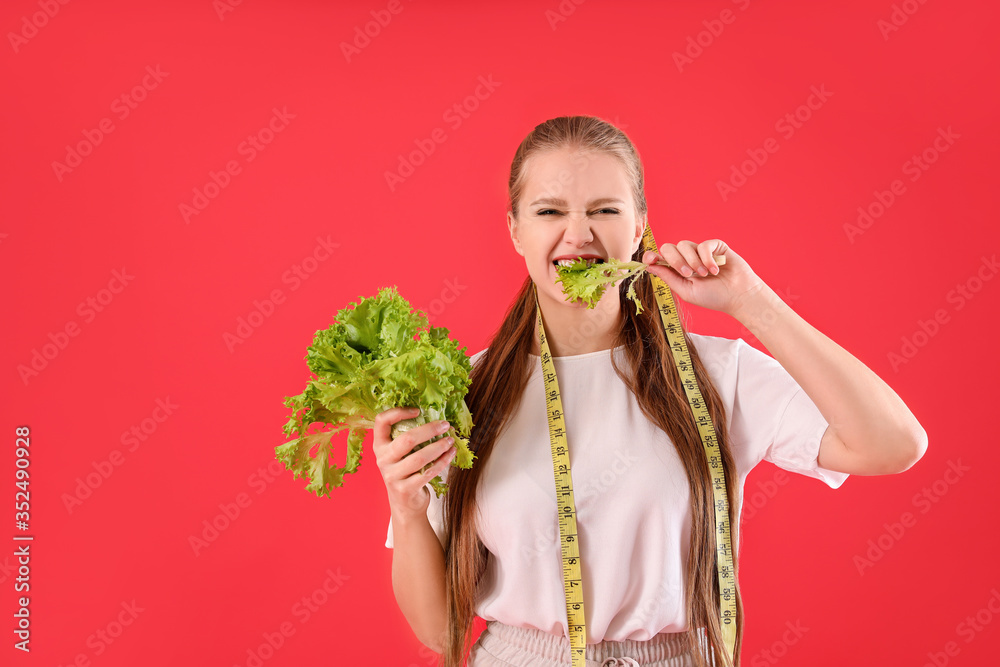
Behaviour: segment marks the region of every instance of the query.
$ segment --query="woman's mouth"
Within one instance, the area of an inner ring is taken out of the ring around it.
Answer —
[[[576,258],[574,259],[562,259],[553,261],[553,265],[559,267],[557,266],[567,267],[571,266],[581,258]],[[588,267],[596,263],[604,263],[603,258],[586,258],[584,261],[586,262]]]

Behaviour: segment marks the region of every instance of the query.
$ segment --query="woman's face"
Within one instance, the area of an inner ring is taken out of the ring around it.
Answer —
[[[508,211],[508,226],[515,249],[524,257],[529,274],[539,290],[539,297],[545,294],[558,303],[575,308],[587,308],[583,301],[566,302],[554,263],[558,258],[595,257],[628,261],[640,245],[646,218],[637,219],[631,192],[624,168],[616,158],[604,152],[557,149],[534,154],[525,163],[526,181],[516,220]],[[609,294],[616,295],[618,290],[608,289],[601,301]]]

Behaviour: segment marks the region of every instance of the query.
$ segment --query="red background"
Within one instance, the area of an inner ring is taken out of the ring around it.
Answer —
[[[288,415],[281,401],[305,387],[305,349],[338,309],[389,284],[474,352],[482,349],[526,273],[503,225],[509,164],[517,145],[536,124],[558,115],[591,114],[619,124],[636,144],[645,163],[651,226],[659,243],[723,238],[802,316],[873,369],[896,390],[929,432],[930,450],[914,468],[899,476],[853,477],[837,490],[795,474],[746,521],[741,584],[748,613],[743,658],[746,665],[992,665],[1000,645],[1000,604],[996,505],[990,476],[999,459],[984,417],[993,411],[998,280],[971,281],[970,299],[956,295],[997,251],[997,8],[985,0],[894,4],[890,2],[543,2],[484,5],[404,1],[398,14],[385,14],[387,3],[243,2],[220,14],[212,2],[69,2],[47,19],[38,1],[15,0],[0,8],[4,102],[0,266],[4,297],[2,502],[0,562],[4,664],[69,665],[81,654],[95,665],[239,665],[286,621],[296,630],[264,664],[431,665],[434,657],[415,640],[391,593],[385,488],[368,444],[360,471],[330,498],[317,499],[287,473],[263,479]],[[31,427],[31,654],[13,650],[14,427]],[[716,185],[771,136],[780,148],[725,201]],[[760,343],[725,315],[687,306],[690,330]],[[845,228],[898,178],[906,190],[861,234],[850,238]],[[188,222],[179,210],[233,159],[241,170]],[[188,539],[240,497],[251,501],[197,556]],[[393,190],[384,177],[438,128],[443,141]],[[903,165],[932,145],[941,127],[959,138],[914,182]],[[227,345],[225,337],[276,289],[283,298],[244,342]],[[295,115],[250,162],[238,147],[268,124],[275,108]],[[774,124],[807,102],[813,85],[831,94],[789,138]],[[104,119],[115,126],[70,172],[53,168]],[[117,450],[122,458],[90,496],[68,509],[64,499]],[[121,435],[156,415],[157,398],[178,406],[131,452]],[[303,622],[294,605],[324,585],[328,569],[341,576],[336,592]],[[338,247],[299,284],[282,279],[317,248],[317,236]],[[348,61],[341,49],[373,20],[372,11],[392,19]],[[96,639],[132,600],[142,611],[110,645]],[[142,84],[148,66],[164,73],[127,115],[120,98]],[[747,479],[746,497],[774,480],[778,469],[765,462]],[[855,561],[882,538],[884,554],[861,574]],[[909,510],[917,519],[897,540],[886,529]],[[121,269],[133,277],[117,295],[102,291]],[[52,356],[36,374],[21,374],[43,347]],[[456,127],[448,110],[468,99],[471,109]],[[789,622],[809,629],[792,644],[782,637]],[[113,296],[89,321],[83,302]],[[945,313],[933,336],[918,335],[939,310]],[[958,625],[978,613],[982,631],[964,633]],[[923,513],[913,497],[925,488],[935,500]],[[971,469],[956,480],[945,473],[958,460]],[[480,76],[497,86],[476,101]],[[904,339],[919,344],[901,364]],[[674,52],[697,55],[679,69]],[[59,337],[71,321],[79,335]]]

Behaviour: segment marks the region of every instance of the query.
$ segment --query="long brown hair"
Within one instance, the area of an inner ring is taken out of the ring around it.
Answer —
[[[713,493],[705,451],[666,338],[648,273],[635,279],[635,289],[643,304],[643,312],[637,316],[621,282],[618,287],[621,315],[614,346],[623,346],[628,368],[620,368],[610,352],[615,372],[634,394],[643,413],[669,436],[682,460],[689,481],[692,518],[686,589],[687,638],[697,666],[738,667],[743,629],[743,606],[737,582],[735,664],[728,661],[722,640],[714,531],[715,527]],[[450,468],[443,509],[446,537],[447,628],[443,656],[444,667],[462,667],[471,643],[477,588],[485,570],[488,552],[476,533],[477,491],[480,477],[496,441],[518,403],[531,372],[530,354],[535,333],[536,307],[532,281],[528,275],[471,374],[466,400],[474,419],[470,445],[477,458],[471,469]],[[646,215],[642,165],[634,145],[620,129],[598,118],[587,116],[563,116],[539,124],[522,142],[515,153],[509,180],[509,208],[516,217],[525,182],[525,160],[536,152],[567,147],[607,153],[619,159],[631,183],[637,217]],[[682,323],[697,381],[712,419],[719,442],[726,481],[731,526],[738,526],[736,468],[729,444],[725,408]],[[644,251],[641,244],[631,260],[640,261]],[[734,578],[739,576],[734,552]]]

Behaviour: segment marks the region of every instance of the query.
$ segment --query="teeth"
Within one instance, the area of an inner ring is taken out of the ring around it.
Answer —
[[[561,266],[568,267],[573,265],[576,260],[572,259],[562,259],[554,261],[556,265]],[[604,260],[598,259],[589,258],[585,260],[588,266],[598,263],[602,262]]]

